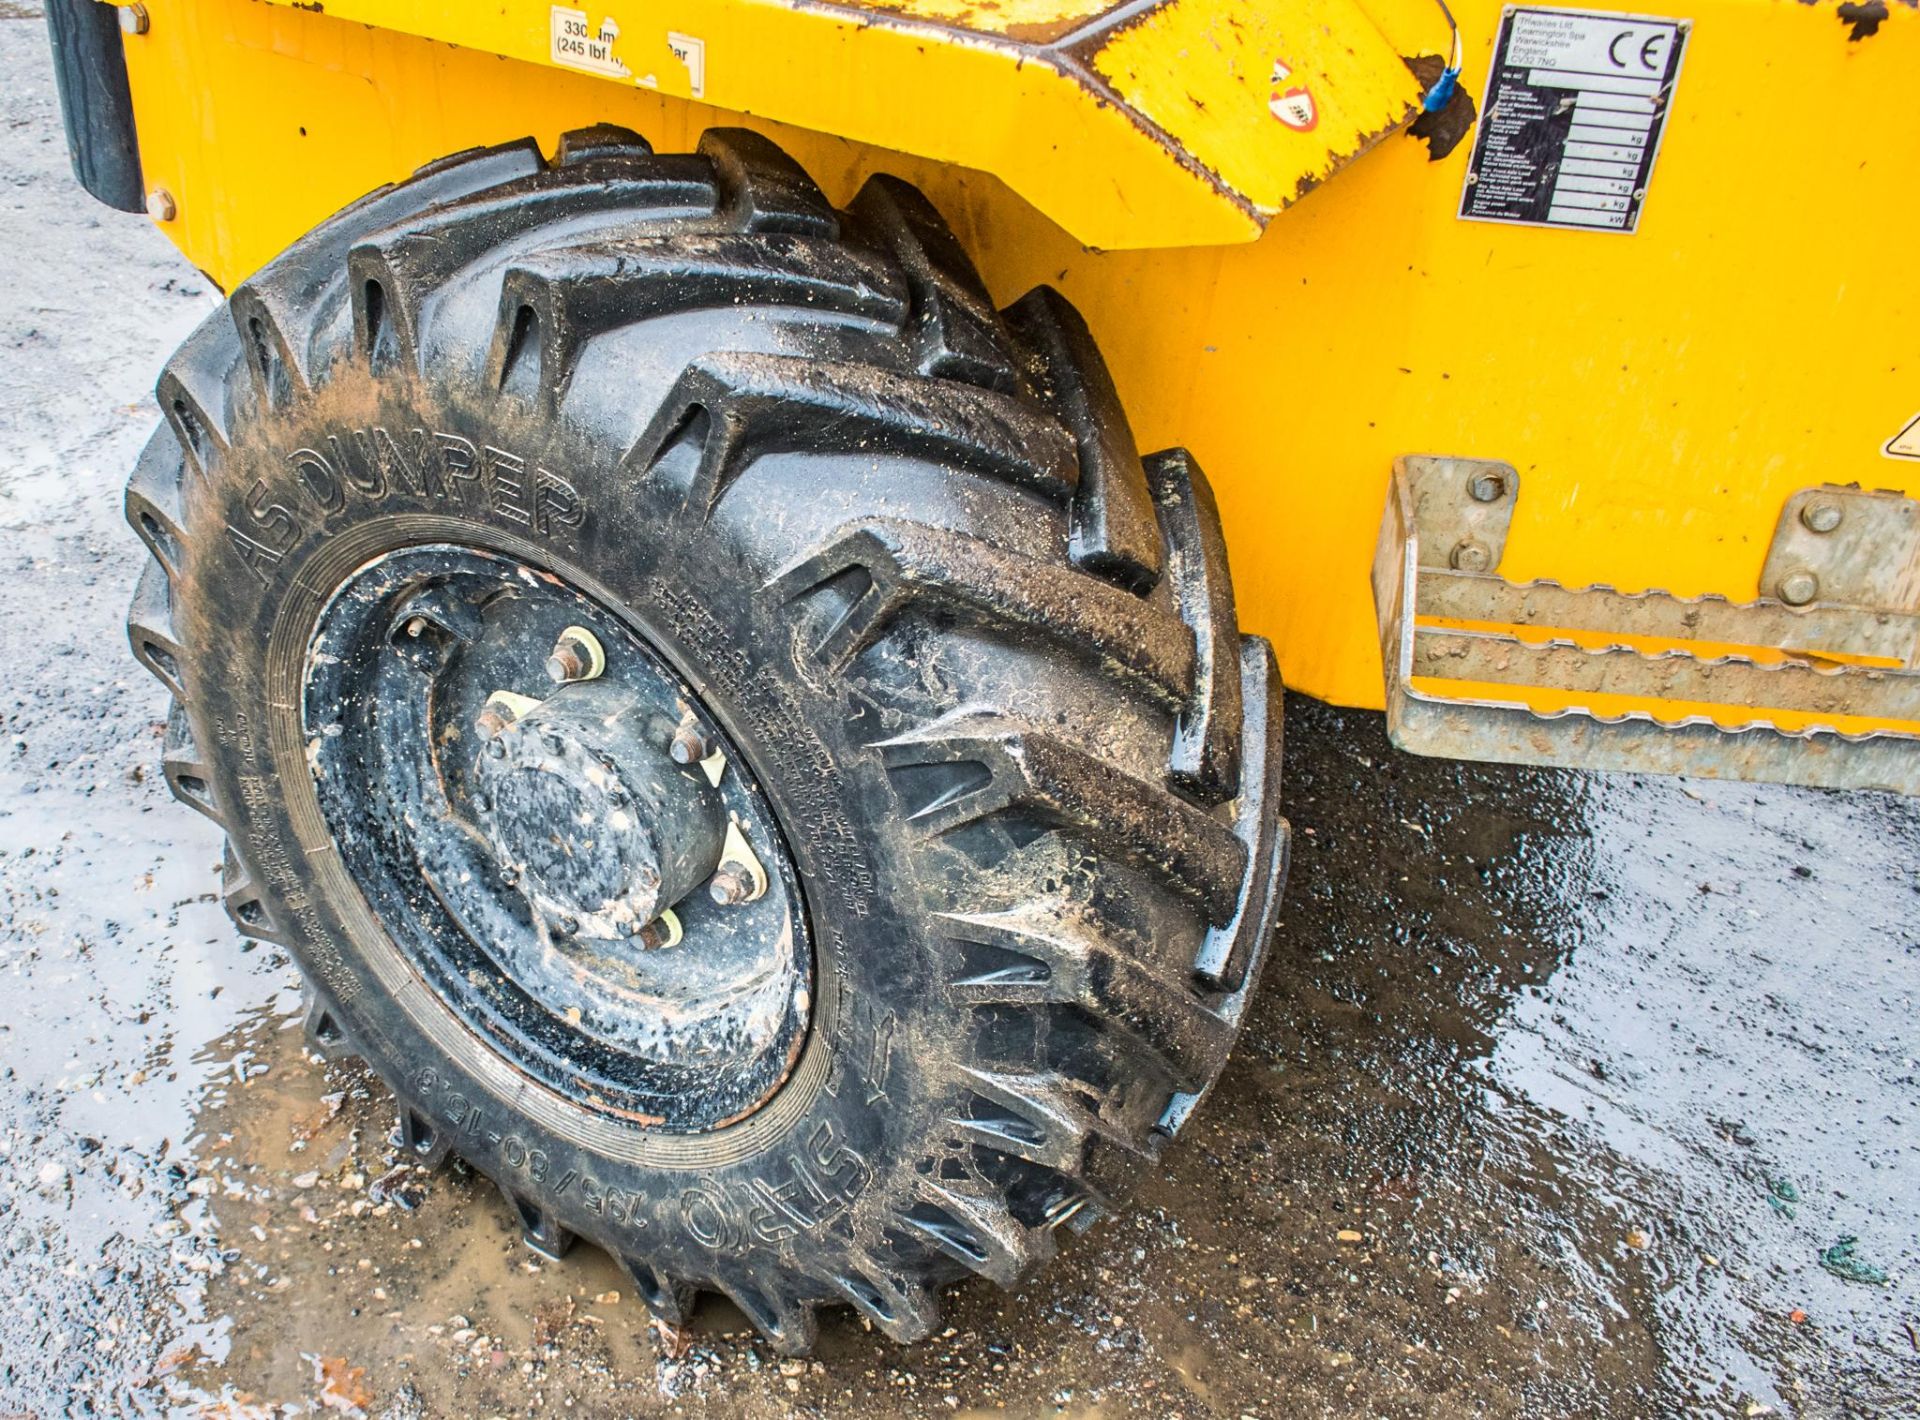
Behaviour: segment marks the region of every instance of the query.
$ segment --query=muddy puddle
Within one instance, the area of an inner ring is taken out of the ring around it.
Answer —
[[[40,22],[0,7],[0,438],[0,1415],[623,1415],[1896,1416],[1920,1414],[1920,1031],[1920,806],[1870,797],[1511,771],[1408,760],[1387,749],[1378,716],[1290,706],[1288,808],[1298,835],[1284,931],[1234,1064],[1131,1210],[1065,1242],[1057,1264],[1014,1295],[971,1283],[950,1295],[946,1333],[905,1350],[830,1312],[813,1360],[776,1358],[726,1305],[709,1301],[687,1335],[661,1332],[609,1261],[584,1247],[558,1265],[529,1254],[492,1187],[456,1166],[430,1174],[398,1167],[386,1092],[352,1062],[325,1064],[303,1047],[291,968],[273,947],[245,948],[219,911],[213,826],[171,803],[156,773],[161,694],[126,655],[119,622],[139,561],[118,514],[120,484],[149,426],[145,388],[214,295],[144,221],[98,209],[68,179]]]

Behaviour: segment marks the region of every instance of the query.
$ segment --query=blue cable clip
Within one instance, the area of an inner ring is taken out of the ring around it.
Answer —
[[[1424,112],[1433,113],[1444,109],[1453,97],[1461,70],[1456,64],[1445,69],[1423,98],[1422,107]]]

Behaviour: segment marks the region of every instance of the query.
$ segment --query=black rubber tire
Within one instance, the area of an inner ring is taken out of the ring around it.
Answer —
[[[403,1139],[426,1160],[454,1151],[503,1187],[537,1249],[556,1256],[579,1234],[624,1260],[653,1310],[677,1322],[697,1288],[724,1291],[784,1351],[811,1344],[816,1303],[846,1301],[903,1341],[935,1326],[937,1285],[971,1270],[1008,1285],[1051,1250],[1056,1225],[1090,1220],[1157,1151],[1222,1069],[1271,928],[1285,866],[1286,828],[1278,813],[1279,691],[1267,646],[1237,633],[1218,518],[1205,480],[1181,450],[1140,458],[1108,375],[1077,313],[1045,287],[998,314],[951,232],[915,188],[876,176],[843,214],[770,142],[744,130],[707,133],[697,155],[657,156],[633,133],[605,128],[569,134],[550,163],[529,143],[455,156],[347,208],[247,282],[173,357],[157,388],[165,419],[130,481],[127,515],[152,552],[129,622],[134,651],[173,694],[164,764],[173,791],[228,832],[227,905],[242,932],[287,946],[310,979],[315,1044],[361,1054],[397,1094]],[[757,1114],[705,1135],[661,1136],[511,1076],[401,965],[342,867],[316,807],[299,712],[302,657],[320,605],[354,568],[394,546],[456,540],[539,564],[638,619],[744,746],[781,821],[808,896],[817,983],[811,1034],[790,1078]]]

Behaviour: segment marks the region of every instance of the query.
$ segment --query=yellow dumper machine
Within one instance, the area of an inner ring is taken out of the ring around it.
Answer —
[[[608,0],[594,5],[438,0],[49,0],[75,169],[98,197],[151,218],[230,295],[161,376],[163,423],[130,481],[127,514],[151,554],[130,616],[133,650],[169,689],[168,782],[228,833],[227,904],[244,933],[285,944],[308,974],[315,1048],[364,1055],[400,1100],[399,1142],[427,1162],[455,1151],[497,1181],[543,1253],[584,1237],[622,1259],[654,1312],[679,1322],[697,1290],[724,1291],[783,1350],[807,1348],[820,1304],[847,1302],[896,1339],[927,1334],[943,1283],[971,1271],[1007,1284],[1111,1204],[1186,1119],[1222,1068],[1271,935],[1288,846],[1279,800],[1280,687],[1387,713],[1395,742],[1420,753],[1913,792],[1919,788],[1920,286],[1899,243],[1920,218],[1920,16],[1899,0],[1678,0],[1657,14],[1455,0],[1091,0]]]

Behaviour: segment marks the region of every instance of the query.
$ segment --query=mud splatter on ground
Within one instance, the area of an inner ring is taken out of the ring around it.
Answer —
[[[215,902],[216,836],[157,784],[159,693],[125,655],[118,622],[139,560],[118,516],[120,482],[150,424],[145,388],[214,295],[145,222],[97,208],[69,180],[39,21],[0,19],[0,600],[0,1414],[722,1415],[1585,1416],[1920,1415],[1920,1037],[1920,806],[1866,796],[1521,772],[1409,760],[1387,749],[1378,717],[1290,705],[1288,807],[1299,835],[1284,932],[1234,1065],[1131,1211],[1067,1242],[1058,1264],[1015,1295],[968,1284],[950,1299],[948,1333],[902,1350],[833,1313],[813,1361],[775,1358],[728,1307],[710,1303],[687,1336],[662,1336],[617,1270],[591,1251],[555,1266],[526,1253],[493,1190],[471,1174],[398,1169],[385,1091],[353,1064],[323,1064],[303,1049],[284,959],[239,943]]]

